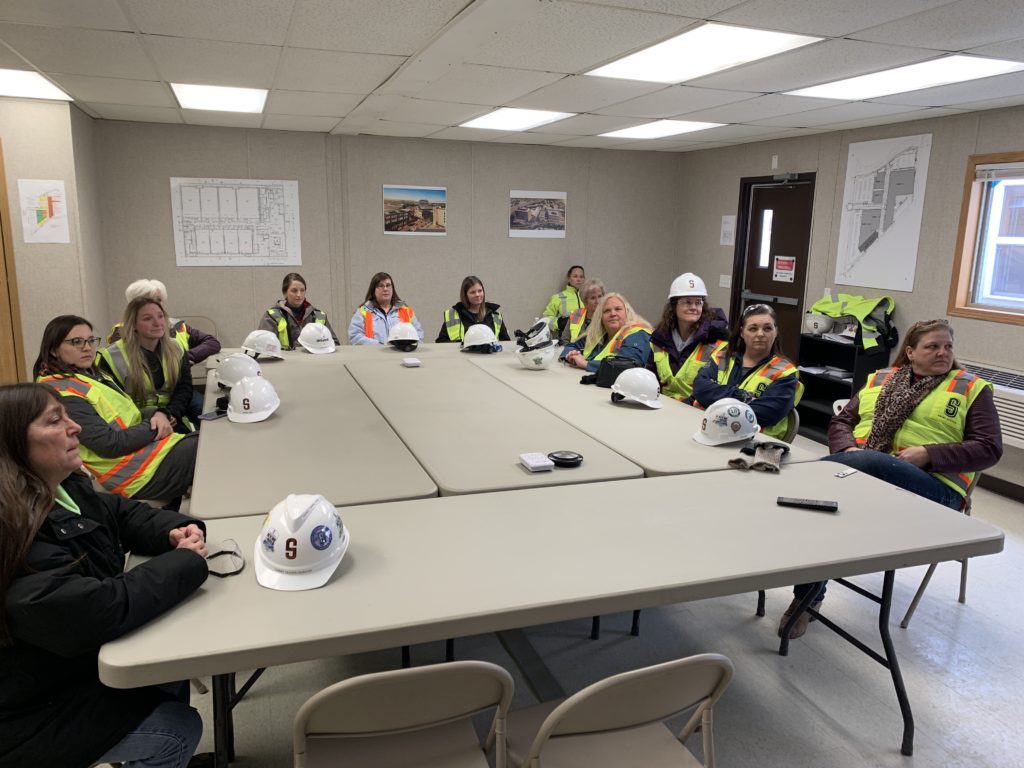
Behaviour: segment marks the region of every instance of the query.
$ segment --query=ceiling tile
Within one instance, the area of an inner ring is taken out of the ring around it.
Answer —
[[[933,58],[939,54],[932,51],[867,43],[847,40],[829,40],[691,81],[687,85],[698,85],[702,87],[767,92],[785,91]]]
[[[749,123],[757,120],[840,104],[843,102],[836,100],[771,94],[747,100],[686,114],[686,120],[692,120],[728,123]]]
[[[417,93],[417,97],[441,101],[452,101],[497,106],[508,105],[517,98],[562,79],[562,74],[476,65],[464,64],[453,68],[450,72]]]
[[[142,33],[188,38],[198,38],[233,42],[278,45],[284,45],[292,8],[291,3],[284,3],[278,0],[178,0],[125,0],[130,14]]]
[[[76,0],[72,3],[65,0],[33,0],[29,3],[22,0],[1,0],[0,5],[0,21],[19,22],[31,24],[125,31],[132,29],[117,0]]]
[[[731,103],[747,100],[762,95],[758,93],[748,93],[737,91],[725,91],[687,86],[671,86],[663,90],[596,110],[599,114],[618,115],[626,115],[645,118],[667,118]]]
[[[170,123],[183,123],[179,110],[167,108],[97,103],[93,102],[86,105],[93,110],[103,118],[113,120]]]
[[[710,129],[701,132],[702,138],[718,140],[729,142],[736,140],[754,139],[758,137],[771,135],[777,133],[776,127],[733,124]]]
[[[270,89],[281,48],[260,45],[146,35],[141,38],[157,65],[160,75],[170,82]]]
[[[0,44],[0,68],[20,70],[29,70],[30,66],[19,56],[4,46]]]
[[[382,53],[408,56],[418,51],[467,5],[466,0],[357,0],[297,0],[288,45],[307,48],[353,52]]]
[[[472,58],[472,63],[574,74],[588,70],[621,56],[665,39],[681,32],[693,23],[691,19],[603,6],[562,3],[547,3],[540,11],[532,15],[523,23],[511,27]]]
[[[340,120],[336,117],[328,117],[297,115],[266,114],[261,127],[266,129],[321,132],[328,133]]]
[[[1019,0],[961,0],[950,4],[913,15],[905,19],[874,27],[853,35],[855,39],[944,50],[956,51],[1002,41],[1024,38],[1024,11]]]
[[[637,118],[630,117],[595,115],[583,114],[532,129],[533,132],[581,135],[595,135],[633,126],[639,122]]]
[[[867,119],[850,121],[843,123],[837,123],[821,127],[822,130],[830,131],[851,129],[918,120],[925,120],[961,114],[968,114],[968,111],[946,108],[931,108],[883,116],[879,116]]]
[[[493,140],[496,143],[533,144],[542,145],[550,145],[574,138],[572,135],[556,134],[544,134],[530,131],[527,131],[501,136]]]
[[[635,10],[651,11],[673,15],[680,15],[692,18],[708,18],[728,8],[743,4],[743,0],[578,0],[584,3],[598,5],[613,6]]]
[[[697,141],[681,141],[679,137],[668,137],[661,139],[632,141],[621,144],[617,148],[621,149],[650,151],[667,150],[677,150],[682,147],[688,147],[695,148],[702,147],[704,143]]]
[[[157,75],[133,33],[5,24],[0,24],[0,37],[40,70],[106,77],[123,77],[157,80]]]
[[[585,136],[557,143],[555,146],[566,147],[591,148],[604,148],[609,149],[618,148],[623,141],[599,136]]]
[[[1024,72],[1016,72],[993,77],[881,97],[870,100],[881,103],[923,106],[947,106],[968,103],[985,99],[992,99],[1024,95]]]
[[[265,115],[260,114],[184,109],[181,111],[187,124],[226,127],[259,128]]]
[[[1019,39],[968,49],[966,53],[996,58],[1019,61],[1024,61],[1024,39]]]
[[[473,141],[492,141],[500,137],[508,135],[511,132],[485,129],[479,129],[455,127],[449,127],[437,131],[429,135],[429,138],[438,139]]]
[[[434,125],[403,123],[382,120],[378,120],[364,125],[349,126],[343,121],[331,132],[335,134],[365,134],[400,137],[425,137],[437,131],[438,127]]]
[[[272,90],[268,97],[265,109],[265,113],[289,115],[330,116],[343,117],[356,107],[366,97],[362,95],[276,90]]]
[[[957,105],[957,109],[963,109],[971,111],[1013,107],[1024,104],[1024,100],[1019,96],[1011,96],[1007,97],[990,99],[984,99],[980,101],[962,103]]]
[[[951,0],[915,0],[911,2],[894,2],[890,0],[802,0],[754,0],[715,16],[715,20],[759,28],[831,37],[841,37],[865,28],[905,17],[911,14],[949,3]]]
[[[128,105],[176,108],[176,103],[167,85],[162,82],[133,80],[117,78],[102,78],[52,73],[48,73],[49,77],[78,101]]]
[[[591,112],[605,106],[661,90],[666,87],[662,84],[609,78],[582,76],[568,76],[555,83],[528,94],[508,106],[534,109],[575,112]]]
[[[897,113],[914,111],[916,107],[911,106],[861,102],[854,102],[825,108],[753,121],[758,125],[788,128],[825,126],[836,123],[868,119]]]
[[[381,119],[399,122],[431,124],[439,126],[452,126],[492,111],[490,106],[460,104],[451,102],[439,102],[399,96],[386,96],[370,95],[355,109],[348,116],[348,121],[370,120]]]
[[[293,48],[286,48],[283,53],[274,87],[286,90],[297,90],[368,94],[389,78],[404,61],[402,57]]]

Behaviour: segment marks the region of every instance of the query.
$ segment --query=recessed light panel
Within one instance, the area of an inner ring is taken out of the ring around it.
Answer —
[[[460,125],[460,127],[512,131],[522,131],[561,120],[576,115],[571,113],[504,107]]]
[[[0,69],[0,96],[4,96],[73,101],[71,97],[39,74],[35,72],[22,70]]]
[[[603,134],[599,136],[615,138],[652,139],[704,130],[725,125],[720,123],[701,122],[674,120],[661,120]]]
[[[952,55],[928,61],[788,92],[787,95],[802,96],[855,101],[928,88],[1024,70],[1024,62],[1019,62],[960,55]]]
[[[262,113],[268,91],[264,89],[241,88],[203,85],[170,83],[181,108],[202,110],[255,113]]]
[[[683,82],[820,41],[822,38],[713,23],[706,23],[675,37],[586,73],[586,75],[672,84]]]

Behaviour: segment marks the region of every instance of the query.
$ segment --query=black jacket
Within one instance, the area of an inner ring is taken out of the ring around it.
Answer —
[[[487,311],[484,320],[480,320],[467,309],[461,301],[451,307],[458,312],[463,328],[463,332],[473,325],[482,323],[493,329],[494,325],[494,314],[501,306],[490,302],[484,302]],[[443,318],[442,326],[434,343],[444,343],[451,342]],[[503,317],[502,322],[496,335],[499,341],[510,341],[510,338]]]
[[[167,532],[198,520],[109,494],[95,492],[88,478],[76,472],[61,484],[82,511],[77,516],[57,503],[44,521],[29,550],[27,560],[3,598],[13,644],[0,647],[0,768],[86,768],[118,742],[168,696],[154,687],[118,691],[105,686],[98,680],[97,659],[100,646],[137,628],[181,602],[208,578],[206,562],[191,550],[170,548]],[[125,573],[123,567],[126,551],[157,556]]]

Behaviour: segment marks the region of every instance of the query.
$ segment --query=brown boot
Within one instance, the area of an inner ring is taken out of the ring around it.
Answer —
[[[799,618],[790,631],[789,639],[796,639],[804,635],[807,630],[809,622],[815,620],[808,611],[804,611]],[[794,598],[790,605],[782,615],[777,631],[779,637],[782,637],[783,630],[793,613],[797,610],[802,598]],[[822,606],[822,601],[818,600],[811,603],[810,608],[817,611]]]

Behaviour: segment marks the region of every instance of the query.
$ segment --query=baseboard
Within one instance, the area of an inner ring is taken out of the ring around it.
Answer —
[[[983,474],[979,482],[979,486],[993,492],[1018,502],[1024,503],[1024,486],[996,477],[990,474]]]

